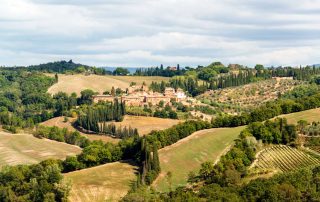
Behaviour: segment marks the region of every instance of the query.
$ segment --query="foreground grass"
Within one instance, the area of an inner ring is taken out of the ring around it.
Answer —
[[[69,199],[72,202],[89,202],[93,201],[97,202],[102,201],[117,201],[127,194],[130,188],[131,183],[136,180],[135,171],[136,173],[137,166],[130,164],[132,162],[115,162],[91,168],[73,172],[68,173],[64,175],[66,181],[71,181],[72,185],[71,193]]]
[[[244,126],[240,127],[232,128],[220,128],[204,130],[196,132],[190,136],[186,138],[181,140],[174,144],[163,149],[159,150],[160,163],[161,167],[161,173],[157,180],[154,183],[154,188],[158,191],[168,191],[169,189],[168,181],[166,175],[169,171],[172,173],[172,177],[171,181],[172,185],[172,189],[177,188],[175,187],[186,185],[189,172],[193,171],[197,172],[200,168],[201,164],[206,161],[217,161],[221,155],[225,153],[244,128]]]
[[[43,160],[51,158],[62,159],[69,155],[75,155],[81,152],[80,148],[76,146],[49,140],[47,139],[39,139],[34,137],[30,134],[11,134],[3,132],[0,132],[0,167],[7,165],[30,164],[37,163]]]
[[[149,86],[152,81],[160,82],[163,81],[167,81],[170,79],[167,77],[156,77],[158,76],[153,77],[131,76],[108,76],[92,75],[86,76],[82,74],[70,75],[59,74],[58,78],[58,82],[49,88],[48,91],[50,94],[54,94],[60,91],[70,94],[74,92],[79,96],[81,91],[85,89],[90,89],[97,92],[101,94],[108,89],[110,91],[112,87],[125,89],[129,87],[131,82],[136,82],[138,86],[144,82]],[[49,76],[54,76],[53,74],[49,74]]]

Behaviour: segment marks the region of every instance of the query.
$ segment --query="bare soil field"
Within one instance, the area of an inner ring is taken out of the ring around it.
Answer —
[[[159,176],[154,183],[153,186],[157,191],[169,191],[169,184],[167,180],[166,175],[169,171],[172,173],[172,189],[177,188],[175,187],[186,185],[189,172],[193,171],[196,172],[200,169],[201,164],[207,161],[212,161],[217,162],[221,155],[225,154],[238,136],[245,126],[240,127],[232,128],[220,128],[203,130],[196,132],[172,145],[159,150],[159,155],[161,168],[161,172]]]
[[[159,118],[155,117],[135,116],[131,116],[127,115],[123,118],[125,119],[121,122],[113,122],[116,126],[121,127],[119,126],[126,127],[124,126],[128,127],[130,126],[133,128],[137,128],[140,135],[145,135],[149,133],[153,130],[163,130],[171,127],[183,121],[180,120],[170,119]]]
[[[52,126],[56,126],[60,128],[66,128],[71,131],[75,131],[76,129],[70,124],[76,120],[73,118],[67,118],[70,120],[66,122],[64,122],[64,117],[62,116],[60,117],[56,117],[48,120],[40,124],[42,125],[52,127]],[[118,143],[121,140],[119,139],[118,139],[103,135],[88,134],[81,132],[80,133],[80,134],[86,137],[90,140],[92,141],[97,140],[101,140],[104,142]]]
[[[0,132],[0,167],[7,165],[29,164],[33,164],[51,158],[59,159],[63,159],[67,156],[75,155],[80,153],[81,149],[79,147],[46,139],[39,139],[30,134],[11,134],[3,132]]]
[[[160,82],[170,80],[166,77],[153,77],[131,76],[111,76],[89,75],[87,76],[82,74],[70,75],[58,74],[58,83],[55,84],[48,89],[48,93],[54,94],[60,91],[70,94],[74,92],[79,96],[81,91],[85,89],[90,89],[101,94],[108,89],[110,91],[112,87],[119,88],[124,90],[129,87],[131,82],[135,82],[138,84],[142,84],[144,81],[148,85],[150,85],[152,81],[156,81]],[[53,76],[51,73],[49,76]]]
[[[95,201],[93,202],[112,201],[119,201],[129,190],[131,185],[136,179],[135,171],[139,167],[129,164],[132,162],[115,162],[95,167],[72,172],[64,174],[64,181],[71,181],[72,185],[72,189],[69,198],[70,202],[88,202]]]

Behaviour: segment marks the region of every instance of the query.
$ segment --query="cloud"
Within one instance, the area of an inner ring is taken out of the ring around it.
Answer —
[[[286,0],[282,1],[228,0],[224,1],[212,0],[158,0],[96,0],[90,1],[76,0],[1,0],[0,15],[0,65],[27,65],[63,59],[70,59],[86,64],[100,66],[153,66],[161,63],[170,65],[178,63],[185,65],[205,65],[215,60],[219,60],[225,63],[240,63],[251,66],[257,63],[262,63],[266,65],[279,65],[290,64],[294,65],[319,63],[320,41],[319,37],[320,21],[320,2],[315,0]]]

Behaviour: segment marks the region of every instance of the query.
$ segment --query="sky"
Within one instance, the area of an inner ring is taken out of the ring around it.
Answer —
[[[266,66],[320,64],[320,0],[270,0],[266,1],[256,0],[110,0],[0,0],[0,66],[29,65],[71,59],[75,62],[95,66],[116,66],[133,67],[156,66],[161,64],[187,66],[207,65],[214,61],[220,61],[225,64],[235,63],[252,66],[258,63]]]

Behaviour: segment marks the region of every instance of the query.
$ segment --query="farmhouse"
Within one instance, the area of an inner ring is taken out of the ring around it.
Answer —
[[[96,95],[92,97],[94,98],[93,99],[94,103],[98,103],[100,101],[109,102],[113,102],[115,97],[114,97],[110,95]]]
[[[166,105],[166,104],[170,104],[170,101],[176,101],[178,102],[183,101],[187,99],[187,97],[184,91],[180,88],[176,90],[173,88],[169,88],[169,87],[165,89],[164,93],[160,93],[151,91],[148,91],[148,89],[146,86],[142,85],[141,87],[137,87],[133,86],[129,87],[127,91],[127,95],[123,95],[118,97],[114,97],[110,95],[97,95],[93,97],[93,99],[94,103],[98,103],[100,101],[104,101],[113,102],[115,98],[117,98],[127,106],[137,106],[152,105],[156,105],[162,102]]]

